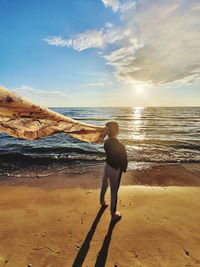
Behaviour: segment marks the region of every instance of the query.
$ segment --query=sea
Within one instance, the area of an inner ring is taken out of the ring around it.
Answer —
[[[71,118],[87,123],[104,126],[106,122],[113,120],[118,122],[120,129],[119,139],[126,147],[128,158],[128,170],[141,170],[164,164],[189,163],[200,163],[200,107],[98,107],[67,107],[65,108],[50,108],[53,110]],[[105,154],[103,148],[103,144],[98,144],[83,142],[73,138],[65,133],[56,134],[49,137],[38,140],[30,141],[17,139],[2,133],[0,135],[0,175],[10,175],[31,177],[37,175],[38,177],[48,175],[54,173],[79,173],[101,169],[105,161]]]

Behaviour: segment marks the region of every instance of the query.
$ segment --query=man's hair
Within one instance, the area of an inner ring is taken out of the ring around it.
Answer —
[[[111,122],[107,122],[106,125],[108,128],[108,136],[110,137],[114,137],[112,136],[116,135],[116,132],[117,134],[119,130],[119,126],[118,123],[114,121],[109,121]]]

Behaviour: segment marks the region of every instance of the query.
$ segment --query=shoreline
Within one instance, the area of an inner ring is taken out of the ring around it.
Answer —
[[[185,164],[168,164],[156,166],[147,169],[139,170],[128,170],[127,172],[122,174],[121,185],[135,185],[158,186],[200,186],[200,163],[187,163]],[[18,177],[10,175],[9,176],[1,175],[0,178],[0,186],[4,184],[13,185],[21,185],[52,188],[84,188],[99,189],[101,182],[101,178],[103,174],[103,169],[104,165],[102,163],[102,166],[98,166],[97,170],[92,169],[91,171],[86,170],[82,173],[71,172],[66,168],[66,173],[56,174],[49,174],[46,176],[41,176],[36,173],[33,177],[28,177],[24,176],[22,171]]]

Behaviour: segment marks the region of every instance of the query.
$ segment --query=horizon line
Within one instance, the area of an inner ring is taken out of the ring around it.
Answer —
[[[184,106],[56,106],[46,107],[49,108],[179,108],[183,107],[194,108],[200,108],[200,104],[199,106],[193,106],[187,105],[189,106],[182,105]]]

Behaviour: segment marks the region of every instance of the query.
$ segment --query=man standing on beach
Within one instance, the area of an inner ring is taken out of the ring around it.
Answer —
[[[104,145],[104,149],[106,153],[106,163],[104,169],[104,173],[102,179],[101,191],[100,196],[100,204],[105,207],[109,206],[108,205],[105,200],[105,196],[108,186],[108,182],[110,183],[111,195],[111,202],[110,207],[111,215],[111,219],[114,220],[121,218],[122,214],[118,211],[117,210],[116,212],[118,191],[121,179],[122,172],[126,172],[127,167],[128,163],[126,150],[124,145],[117,139],[117,135],[119,134],[119,128],[118,123],[114,121],[109,121],[111,122],[106,123],[106,125],[108,129],[108,136],[109,138],[105,141]]]

